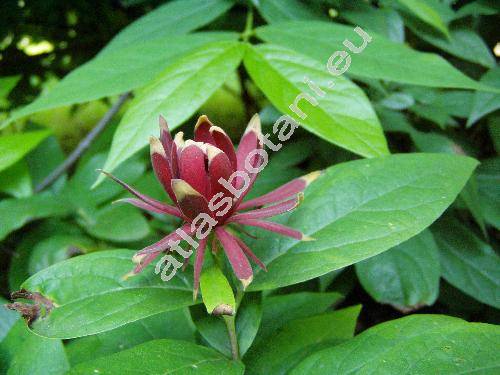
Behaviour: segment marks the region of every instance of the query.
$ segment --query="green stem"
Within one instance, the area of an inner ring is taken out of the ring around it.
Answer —
[[[253,8],[249,1],[249,8],[247,14],[246,22],[245,24],[245,28],[241,35],[241,40],[245,42],[248,42],[253,33],[253,17],[254,19]]]
[[[234,316],[224,315],[223,318],[225,322],[227,328],[231,346],[231,351],[233,360],[239,360],[239,351],[236,332],[235,323],[235,318]]]

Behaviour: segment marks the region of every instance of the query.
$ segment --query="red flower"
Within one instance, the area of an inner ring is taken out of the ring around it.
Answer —
[[[108,173],[103,172],[121,185],[136,197],[120,200],[149,211],[176,216],[183,220],[182,231],[177,230],[155,243],[137,252],[134,258],[138,264],[132,273],[138,273],[159,255],[164,252],[172,251],[172,242],[181,240],[196,233],[200,241],[196,251],[194,270],[194,288],[197,293],[203,259],[209,233],[214,232],[216,238],[222,246],[235,274],[245,287],[252,281],[253,273],[247,256],[265,270],[265,266],[241,239],[228,230],[230,223],[257,227],[299,240],[309,239],[300,232],[280,224],[262,220],[294,209],[299,204],[301,193],[307,185],[319,175],[318,171],[296,179],[260,197],[245,201],[242,200],[251,188],[258,174],[257,170],[263,168],[267,162],[267,154],[263,149],[259,116],[255,115],[249,123],[236,151],[230,139],[222,129],[213,125],[204,114],[199,118],[195,127],[195,141],[190,140],[184,141],[182,132],[177,133],[174,139],[170,135],[166,121],[160,116],[160,139],[150,137],[150,145],[152,165],[158,179],[176,206],[165,204],[143,194]],[[201,226],[206,229],[203,234]]]

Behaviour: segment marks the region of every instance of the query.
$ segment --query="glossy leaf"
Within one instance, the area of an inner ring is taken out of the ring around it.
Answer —
[[[444,20],[443,20],[438,12],[434,9],[424,0],[396,0],[401,4],[417,17],[427,24],[432,26],[436,29],[440,31],[445,35],[448,36],[449,32]]]
[[[122,119],[116,131],[108,158],[103,169],[110,171],[114,170],[117,166],[147,144],[149,135],[158,133],[158,115],[163,114],[169,123],[170,131],[190,117],[211,95],[219,87],[223,84],[227,75],[233,71],[239,63],[243,55],[244,45],[236,42],[218,42],[203,47],[179,60],[168,68],[148,86],[139,93]],[[98,180],[102,181],[103,177]]]
[[[471,112],[467,122],[467,126],[470,127],[480,119],[486,115],[500,108],[500,94],[494,93],[477,92],[474,97]],[[491,69],[481,78],[481,82],[496,87],[500,87],[500,67],[496,67]]]
[[[439,374],[476,373],[495,373],[500,367],[500,362],[495,353],[500,341],[500,328],[494,325],[479,323],[469,323],[457,318],[441,315],[414,315],[383,323],[371,328],[343,344],[323,350],[310,356],[294,369],[291,375],[352,373],[363,374],[399,374],[403,373],[424,374],[435,374],[438,368]]]
[[[211,349],[184,341],[168,340],[153,340],[124,351],[105,357],[78,365],[71,370],[69,374],[109,373],[113,374],[136,373],[158,374],[185,373],[200,373],[210,375],[232,375],[243,374],[244,369],[242,364],[228,359]]]
[[[4,126],[13,121],[40,111],[78,103],[82,103],[101,98],[120,94],[146,85],[151,81],[168,66],[187,53],[213,41],[228,39],[235,39],[236,34],[228,33],[217,33],[213,32],[188,35],[166,36],[151,40],[144,40],[134,44],[127,44],[98,55],[93,59],[74,70],[63,79],[46,94],[41,96],[27,106],[13,112],[10,118],[4,123],[0,127]],[[161,27],[168,27],[164,23]]]
[[[283,47],[272,45],[262,45],[255,47],[249,47],[244,58],[244,64],[253,80],[275,107],[282,112],[288,114],[301,123],[308,130],[326,140],[363,156],[370,157],[383,155],[389,153],[383,133],[375,113],[366,97],[361,89],[344,77],[335,78],[327,72],[325,68],[315,61]],[[310,91],[304,80],[305,75],[319,86],[325,93],[324,97],[318,99],[315,106],[303,99],[297,105],[306,117],[299,119],[298,111],[294,112],[288,107],[293,104],[300,93]]]
[[[184,273],[179,273],[174,279],[164,283],[159,276],[154,273],[154,264],[135,276],[124,280],[124,275],[130,272],[133,267],[131,260],[134,251],[126,250],[109,250],[76,257],[56,264],[32,276],[21,286],[25,289],[40,293],[54,302],[56,306],[46,317],[40,318],[33,323],[32,328],[37,334],[48,337],[71,338],[90,335],[110,330],[131,322],[157,314],[193,304],[191,280],[188,276],[192,273],[189,269]]]
[[[89,234],[97,238],[121,243],[141,240],[147,236],[150,232],[149,226],[147,221],[142,214],[137,208],[127,205],[119,204],[121,205],[112,205],[106,206],[96,212],[95,216],[89,217],[82,221],[83,226]]]
[[[72,366],[84,362],[125,350],[148,341],[166,338],[194,342],[194,333],[195,329],[188,310],[186,308],[162,313],[130,323],[116,329],[95,335],[80,338],[70,341],[66,347],[69,360]]]
[[[269,23],[273,23],[292,20],[323,19],[327,19],[325,15],[323,15],[319,12],[313,10],[311,4],[305,4],[297,0],[254,0],[255,5],[264,19]]]
[[[31,179],[27,165],[24,160],[21,160],[16,163],[8,168],[0,172],[0,191],[11,195],[17,198],[27,197],[32,194],[32,190]]]
[[[233,291],[228,281],[220,269],[216,265],[208,268],[203,269],[200,280],[200,284],[203,301],[209,314],[223,315],[233,315],[236,307]]]
[[[353,337],[357,319],[362,306],[354,306],[340,310],[310,317],[291,321],[281,328],[279,332],[257,346],[252,347],[245,358],[248,374],[285,374],[303,359],[312,353],[325,347],[343,342]]]
[[[2,342],[0,342],[0,370],[4,373],[11,375],[51,374],[58,375],[66,374],[69,369],[69,364],[66,357],[65,349],[61,340],[44,338],[33,333],[28,330],[24,321],[19,318]]]
[[[45,130],[37,131],[22,133],[0,136],[0,171],[2,171],[13,165],[24,157],[28,152],[34,148],[45,138],[51,133]]]
[[[480,202],[481,204],[481,211],[486,221],[497,229],[500,229],[500,157],[483,160],[477,171],[477,182]]]
[[[391,248],[419,233],[437,219],[454,200],[478,163],[471,158],[441,154],[401,154],[387,157],[343,163],[330,168],[306,190],[304,202],[287,217],[283,217],[281,221],[315,239],[315,241],[299,242],[258,232],[260,239],[254,242],[252,248],[269,269],[267,273],[259,271],[249,289],[256,290],[268,289],[292,284],[310,279],[368,258]]]
[[[406,311],[434,303],[439,293],[440,266],[439,259],[439,251],[430,231],[426,230],[420,234],[383,253],[356,264],[356,273],[361,283],[365,289],[377,302],[390,304],[401,310]]]
[[[500,258],[492,247],[478,238],[470,229],[450,217],[439,221],[433,230],[440,252],[443,278],[454,286],[470,296],[486,304],[500,308]]]
[[[271,335],[277,330],[290,321],[297,319],[305,318],[325,312],[329,308],[340,302],[344,298],[341,294],[333,292],[320,293],[310,292],[299,292],[282,295],[272,295],[265,298],[263,302],[263,310],[262,323],[257,337],[257,341],[263,340],[267,336]]]
[[[62,216],[67,215],[74,210],[71,203],[66,200],[49,193],[44,193],[28,197],[16,199],[5,199],[0,202],[0,240],[4,239],[8,234],[24,225],[28,222],[32,220],[54,216]]]
[[[374,33],[370,33],[372,40],[363,51],[358,54],[350,54],[352,62],[349,67],[348,74],[355,76],[433,87],[461,88],[495,90],[471,79],[456,69],[443,58],[435,54],[418,52],[404,45],[394,42]],[[261,27],[256,30],[256,35],[265,41],[285,46],[316,59],[323,64],[327,62],[330,56],[336,51],[346,50],[342,43],[346,39],[359,47],[362,43],[361,38],[355,33],[352,27],[329,22],[311,21],[305,22],[296,21]]]
[[[160,38],[167,33],[171,35],[185,34],[202,26],[207,24],[228,10],[233,4],[233,0],[176,0],[158,7],[129,25],[113,38],[100,54],[106,54],[121,48],[128,47],[146,41]]]

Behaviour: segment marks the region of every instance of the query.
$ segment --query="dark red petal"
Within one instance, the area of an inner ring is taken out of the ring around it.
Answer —
[[[234,171],[230,161],[226,154],[221,150],[216,147],[211,145],[207,145],[208,168],[208,172],[210,185],[210,196],[212,197],[218,193],[222,192],[230,197],[231,193],[227,191],[224,187],[219,181],[220,177],[227,181],[229,180],[231,175]]]
[[[261,147],[260,137],[261,135],[261,130],[260,119],[257,114],[252,117],[241,139],[236,153],[237,163],[237,170],[241,171],[245,171],[245,161],[248,155],[253,151]],[[253,167],[254,163],[258,156],[259,155],[255,155],[250,162]]]
[[[206,155],[204,149],[204,145],[200,143],[196,143],[191,141],[187,141],[184,148],[182,149],[179,160],[180,179],[186,181],[189,185],[206,198],[209,198],[210,188],[206,168]]]
[[[266,194],[256,198],[243,202],[238,206],[238,210],[241,210],[265,205],[270,203],[274,203],[288,198],[298,193],[303,191],[307,186],[319,176],[321,172],[317,171],[295,179]]]
[[[191,221],[197,217],[201,213],[206,213],[212,215],[208,207],[208,203],[206,199],[200,194],[190,185],[185,181],[181,179],[172,179],[172,188],[176,197],[178,206],[186,218]]]
[[[140,208],[147,211],[163,214],[167,214],[181,218],[182,218],[182,215],[178,208],[168,205],[164,204],[162,210],[145,202],[138,199],[132,198],[124,198],[115,201],[112,203],[127,203],[131,204],[136,207]]]
[[[204,256],[206,248],[208,237],[206,237],[201,240],[200,239],[199,245],[196,251],[196,254],[194,268],[194,282],[193,298],[195,301],[198,293],[200,276],[203,264]]]
[[[210,130],[212,136],[215,142],[215,145],[224,152],[230,161],[233,169],[236,170],[237,168],[237,161],[235,149],[233,144],[231,140],[228,135],[224,131],[224,130],[216,126],[212,126]]]
[[[132,194],[144,202],[160,210],[169,210],[167,205],[164,204],[148,196],[141,193],[132,187],[116,177],[109,173],[100,169],[99,171],[120,185]]]
[[[169,234],[157,242],[142,249],[136,253],[135,257],[138,257],[154,253],[159,253],[166,250],[170,248],[169,241],[177,241],[183,238],[175,231]],[[184,224],[180,229],[184,231],[188,235],[192,235],[191,228],[191,224]]]
[[[137,274],[139,273],[151,263],[161,252],[157,252],[153,253],[150,253],[144,256],[139,263],[140,264],[137,264],[133,270],[133,274]]]
[[[232,267],[234,272],[238,279],[242,282],[244,289],[250,284],[253,278],[253,272],[249,262],[242,250],[235,239],[224,229],[221,227],[217,227],[215,230],[216,235],[225,251],[227,257]]]
[[[215,145],[215,143],[210,131],[210,128],[214,125],[210,121],[206,115],[203,115],[198,118],[194,131],[194,137],[195,141],[200,142],[207,143]]]
[[[160,140],[167,156],[167,159],[170,160],[172,145],[173,141],[171,136],[169,130],[167,122],[164,117],[160,115],[159,118],[160,136]]]
[[[236,214],[229,218],[227,222],[250,219],[262,219],[272,217],[292,210],[297,207],[301,200],[301,196],[279,203],[275,205],[246,212]]]
[[[286,236],[299,240],[307,241],[312,239],[309,237],[304,235],[298,231],[283,225],[273,222],[266,221],[260,220],[253,220],[247,219],[245,220],[235,220],[234,222],[239,224],[257,227]]]
[[[175,196],[171,188],[171,183],[172,175],[171,168],[170,164],[167,159],[166,153],[161,142],[155,137],[150,137],[150,153],[153,169],[157,178],[160,182],[168,194],[171,199],[175,202]]]
[[[233,236],[239,245],[246,255],[252,259],[260,268],[267,272],[267,269],[263,262],[258,258],[244,242],[243,240],[236,236]]]

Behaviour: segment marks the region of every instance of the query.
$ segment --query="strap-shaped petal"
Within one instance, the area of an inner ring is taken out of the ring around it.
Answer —
[[[199,288],[199,284],[200,276],[203,264],[207,241],[209,237],[206,237],[200,240],[198,248],[196,250],[196,254],[194,266],[193,296],[193,300],[196,300]]]
[[[206,156],[204,148],[204,144],[191,141],[187,141],[180,154],[179,162],[180,178],[188,183],[193,188],[202,195],[207,198],[209,198],[210,189],[206,167]]]
[[[277,233],[281,235],[304,241],[309,241],[313,239],[304,235],[299,231],[295,230],[291,228],[278,223],[261,220],[243,219],[241,220],[234,220],[234,222],[244,225],[252,226],[257,227],[273,232]]]
[[[287,183],[268,193],[256,198],[241,203],[237,208],[238,210],[242,210],[254,207],[262,206],[268,204],[278,202],[286,199],[301,192],[313,181],[320,176],[321,172],[320,171],[316,171],[310,173],[306,175],[295,179]]]
[[[157,178],[160,182],[172,200],[175,202],[175,196],[172,191],[171,186],[172,173],[170,164],[167,158],[166,152],[160,140],[154,137],[150,137],[150,155],[153,169]]]
[[[172,179],[172,188],[176,197],[178,206],[187,220],[191,221],[197,217],[201,213],[206,213],[212,215],[208,207],[208,203],[206,199],[188,183],[181,179]]]
[[[222,227],[217,227],[215,231],[216,235],[220,242],[232,267],[235,274],[242,284],[244,289],[250,284],[253,279],[253,272],[249,262],[240,246],[233,236],[232,236]]]
[[[233,169],[236,170],[237,168],[237,163],[236,152],[233,143],[229,137],[222,128],[215,126],[211,126],[210,132],[215,142],[215,145],[224,152],[230,161]]]
[[[267,272],[267,269],[265,265],[251,250],[244,242],[243,240],[236,236],[233,236],[234,238],[237,242],[246,255],[250,258],[262,269]]]
[[[247,157],[253,151],[260,148],[261,142],[261,125],[259,115],[255,114],[250,121],[241,139],[236,153],[237,161],[237,170],[241,171],[245,170],[245,161]],[[253,167],[254,164],[254,160],[259,156],[255,155],[250,162]]]
[[[206,115],[201,115],[198,119],[194,129],[194,137],[195,141],[215,145],[215,143],[210,131],[210,130],[213,125]]]
[[[224,187],[219,181],[220,177],[227,181],[229,180],[231,175],[234,171],[234,170],[228,157],[223,151],[216,147],[211,145],[207,145],[208,169],[208,173],[210,185],[210,197],[212,197],[218,193],[222,192],[230,197],[231,193],[227,191]]]
[[[139,199],[133,198],[124,198],[115,201],[112,203],[127,203],[144,210],[157,213],[163,214],[167,214],[181,218],[182,218],[182,214],[178,208],[168,205],[164,204],[162,210],[145,202]]]
[[[290,211],[297,207],[300,203],[303,195],[299,194],[296,198],[287,200],[278,204],[254,210],[233,215],[228,221],[229,222],[241,220],[251,219],[251,220],[268,218]]]
[[[170,159],[172,146],[173,141],[170,133],[166,119],[162,116],[160,114],[159,118],[160,136],[160,140],[162,144],[166,154],[169,161],[170,163]]]

